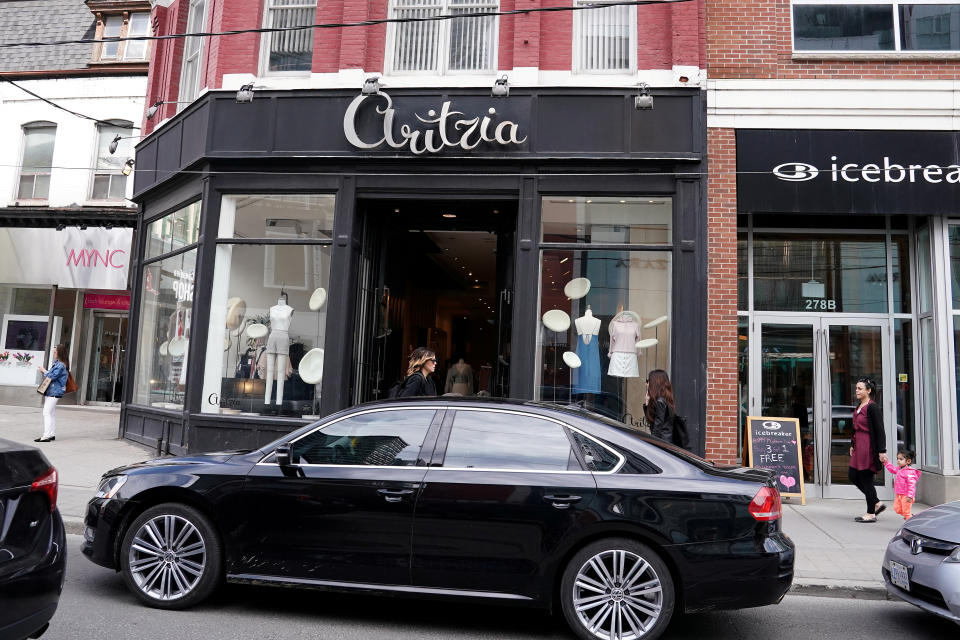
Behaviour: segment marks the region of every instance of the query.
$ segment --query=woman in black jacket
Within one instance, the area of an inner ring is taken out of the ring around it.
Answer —
[[[437,362],[435,352],[419,346],[410,355],[407,375],[397,397],[437,396],[435,384],[430,375],[436,370]]]
[[[878,501],[874,480],[875,473],[879,472],[886,457],[886,443],[882,411],[879,405],[873,401],[872,396],[875,391],[875,384],[870,378],[860,378],[856,384],[855,393],[859,403],[853,414],[853,436],[850,451],[849,480],[864,494],[866,502],[866,515],[855,517],[855,521],[865,523],[876,522],[877,517],[887,506]]]
[[[658,369],[650,372],[647,378],[647,394],[644,409],[645,418],[650,427],[651,434],[670,443],[674,443],[674,422],[675,410],[672,386],[666,371]]]

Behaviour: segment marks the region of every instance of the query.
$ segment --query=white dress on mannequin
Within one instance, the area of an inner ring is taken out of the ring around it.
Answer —
[[[287,304],[286,297],[279,299],[277,304],[269,309],[271,324],[271,328],[266,347],[266,376],[265,405],[269,405],[271,400],[273,381],[277,379],[277,390],[275,404],[281,406],[283,399],[284,376],[276,374],[279,372],[285,372],[289,354],[290,341],[288,332],[294,309]]]

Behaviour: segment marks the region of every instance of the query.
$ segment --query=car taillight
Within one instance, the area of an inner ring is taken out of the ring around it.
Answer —
[[[58,492],[58,474],[55,468],[51,467],[42,475],[34,481],[31,485],[30,491],[36,491],[46,493],[49,499],[51,512],[56,509]]]
[[[748,508],[751,515],[758,521],[774,521],[780,519],[781,515],[781,500],[779,491],[775,488],[765,486],[759,490],[752,500]]]

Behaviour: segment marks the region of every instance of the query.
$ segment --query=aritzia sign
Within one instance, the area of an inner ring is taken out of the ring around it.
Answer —
[[[412,121],[399,121],[392,99],[385,91],[374,94],[357,96],[346,109],[343,122],[344,133],[349,143],[356,148],[367,150],[386,148],[411,152],[415,155],[436,154],[448,149],[459,151],[470,151],[486,143],[505,147],[521,145],[528,139],[518,123],[502,117],[492,105],[479,114],[456,110],[450,100],[443,101],[438,107],[426,109],[422,114],[414,111]],[[373,135],[361,130],[361,120],[375,120]],[[372,103],[376,105],[373,109],[364,108]]]

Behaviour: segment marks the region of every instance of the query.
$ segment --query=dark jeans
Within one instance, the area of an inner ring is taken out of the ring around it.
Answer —
[[[869,469],[865,470],[857,470],[849,466],[849,481],[853,484],[864,494],[867,506],[867,514],[874,514],[876,505],[878,501],[874,480],[875,473]]]

